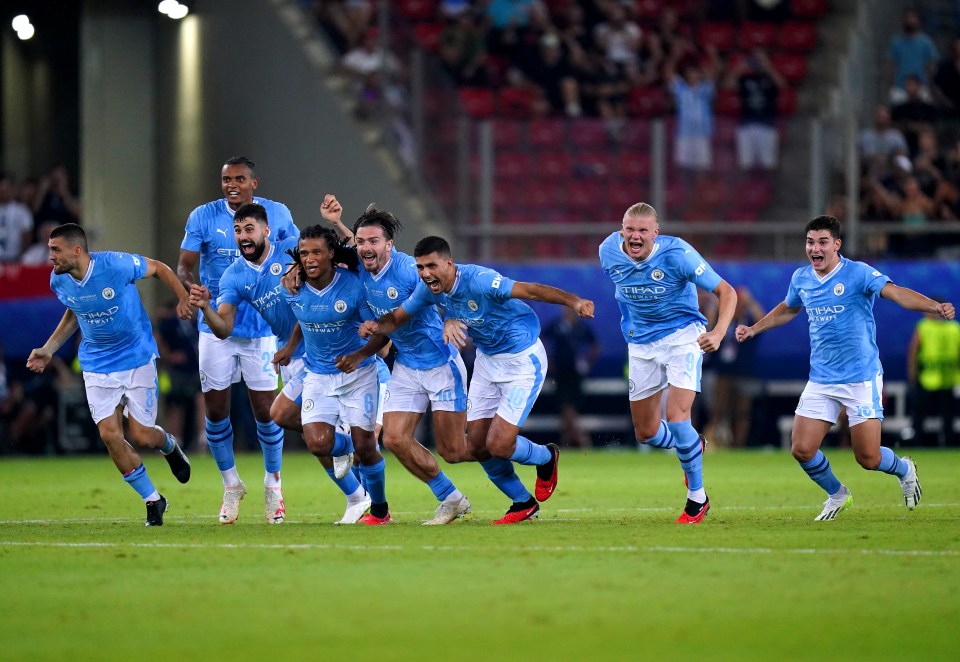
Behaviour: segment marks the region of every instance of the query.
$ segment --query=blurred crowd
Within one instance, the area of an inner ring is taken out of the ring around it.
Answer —
[[[47,241],[53,228],[65,223],[81,223],[81,207],[66,167],[61,164],[55,164],[43,176],[27,176],[19,179],[14,172],[0,170],[0,262],[33,265],[43,265],[48,263]]]

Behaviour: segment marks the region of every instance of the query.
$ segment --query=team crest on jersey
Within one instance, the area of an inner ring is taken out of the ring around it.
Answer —
[[[334,308],[337,313],[344,313],[347,309],[347,305],[345,301],[341,300],[337,300],[334,305]]]
[[[278,263],[275,263],[271,265],[270,269],[270,273],[275,276],[280,274],[282,270],[282,266]]]
[[[842,283],[838,283],[833,287],[833,292],[836,296],[840,296],[844,293],[845,289],[843,284]]]
[[[477,312],[479,307],[477,303],[473,300],[469,300],[467,303],[468,308],[473,312]]]
[[[314,406],[314,401],[308,399],[303,402],[302,409],[305,412],[312,410]]]
[[[659,269],[654,269],[651,274],[651,278],[656,281],[661,281],[665,277],[665,273]]]
[[[104,299],[108,300],[112,300],[115,296],[115,292],[112,288],[108,287],[102,290],[102,295]]]
[[[397,299],[399,295],[398,290],[392,286],[387,289],[386,293],[388,298],[392,300]]]

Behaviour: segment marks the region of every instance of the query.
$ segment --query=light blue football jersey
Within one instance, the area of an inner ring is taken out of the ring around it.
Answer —
[[[110,373],[133,369],[146,365],[159,355],[149,318],[143,306],[135,281],[144,277],[147,269],[147,260],[143,256],[118,252],[94,252],[84,278],[79,282],[69,274],[51,274],[50,287],[59,299],[76,314],[81,334],[79,357],[81,367],[85,372]]]
[[[357,333],[363,321],[375,319],[366,302],[358,276],[345,269],[337,268],[332,282],[321,291],[304,282],[297,295],[284,294],[303,331],[306,352],[303,360],[308,371],[320,374],[334,374],[340,372],[336,367],[336,358],[354,352],[366,343]],[[368,357],[359,365],[364,366],[374,361],[374,357]]]
[[[422,281],[417,286],[410,298],[403,303],[403,309],[410,315],[434,305],[447,317],[458,319],[467,325],[471,339],[479,350],[489,355],[520,352],[528,348],[537,341],[540,331],[540,322],[534,311],[525,302],[509,297],[515,281],[489,268],[468,264],[459,264],[454,284],[450,292],[434,295]]]
[[[436,309],[432,306],[421,309],[413,314],[407,324],[397,329],[390,337],[398,351],[396,362],[412,369],[430,369],[446,364],[457,351],[452,345],[446,345],[443,340],[443,323]],[[360,270],[360,278],[370,310],[378,318],[390,313],[408,299],[421,281],[413,257],[394,250],[390,259],[376,275]]]
[[[212,302],[219,298],[220,280],[227,267],[241,256],[234,235],[234,213],[224,198],[200,206],[193,210],[188,218],[181,249],[199,252],[200,256],[199,274],[201,283],[210,290]],[[299,237],[299,229],[294,225],[290,212],[284,204],[254,196],[253,201],[266,209],[272,240],[279,241],[289,237]],[[238,308],[232,336],[247,338],[264,337],[272,335],[268,325],[247,303],[242,303]],[[211,332],[201,313],[199,317],[199,329],[207,333]]]
[[[722,280],[692,246],[682,239],[665,235],[658,235],[651,255],[644,261],[635,261],[622,250],[623,237],[619,232],[614,232],[601,243],[599,251],[601,266],[616,286],[615,297],[621,312],[621,330],[627,342],[636,344],[654,342],[694,323],[706,324],[706,318],[699,312],[696,286],[712,292]]]
[[[267,255],[262,264],[257,265],[241,257],[232,263],[225,271],[220,281],[220,295],[215,305],[227,303],[239,308],[242,303],[249,303],[267,323],[278,340],[278,347],[283,348],[298,322],[285,297],[285,290],[281,283],[281,279],[292,259],[284,252],[289,248],[296,249],[299,240],[291,237],[276,243],[271,241]],[[301,358],[304,353],[304,345],[302,340],[291,358]]]
[[[840,263],[821,280],[810,264],[796,270],[791,278],[785,302],[790,307],[803,306],[807,312],[811,345],[809,378],[812,382],[824,384],[845,384],[872,380],[882,372],[876,340],[876,325],[873,308],[877,295],[891,279],[869,265],[840,257]]]

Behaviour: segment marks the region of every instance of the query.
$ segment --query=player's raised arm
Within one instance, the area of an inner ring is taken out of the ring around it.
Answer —
[[[71,309],[67,309],[57,327],[43,346],[32,350],[26,364],[27,368],[34,372],[41,373],[45,370],[55,352],[76,332],[79,327],[76,315]]]
[[[211,303],[211,294],[205,286],[194,284],[191,288],[189,298],[189,304],[203,311],[204,319],[216,337],[224,340],[232,335],[235,323],[236,306],[230,303],[223,303],[215,309]]]
[[[320,207],[321,217],[331,225],[339,237],[350,245],[354,245],[354,234],[342,221],[342,206],[334,195],[327,193]]]
[[[178,299],[177,312],[180,319],[189,319],[193,313],[189,301],[189,293],[183,284],[177,277],[169,266],[163,262],[150,258],[146,258],[147,262],[147,268],[145,273],[145,277],[156,277],[169,289],[176,295]]]
[[[906,309],[920,312],[938,314],[942,319],[951,320],[955,318],[955,309],[952,303],[947,302],[939,303],[911,289],[899,286],[888,282],[880,291],[880,296],[894,302]]]
[[[781,326],[791,321],[800,311],[803,306],[791,307],[784,302],[780,302],[777,306],[766,315],[751,326],[739,325],[736,330],[736,337],[739,343],[747,339],[753,337],[770,329]]]
[[[592,318],[594,314],[594,304],[592,300],[584,299],[574,294],[555,287],[538,283],[518,281],[514,283],[510,294],[513,298],[565,305],[577,312],[580,317]]]
[[[185,249],[181,249],[178,259],[177,268],[177,277],[183,285],[185,289],[188,289],[196,282],[194,272],[200,256],[200,252]]]

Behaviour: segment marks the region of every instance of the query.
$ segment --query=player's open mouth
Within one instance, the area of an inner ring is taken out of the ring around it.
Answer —
[[[824,261],[824,257],[821,255],[812,255],[811,258],[812,263],[816,266],[818,266],[822,265]]]
[[[366,254],[360,254],[360,257],[364,264],[371,264],[376,262],[377,257],[375,253],[370,253]]]
[[[440,291],[441,287],[441,283],[440,283],[439,279],[424,279],[424,282],[431,291],[432,292],[436,292]]]
[[[319,265],[305,265],[304,268],[306,273],[308,277],[312,278],[317,276],[319,271]]]
[[[245,253],[251,253],[255,252],[256,248],[256,244],[252,242],[243,242],[240,244],[241,250]]]

